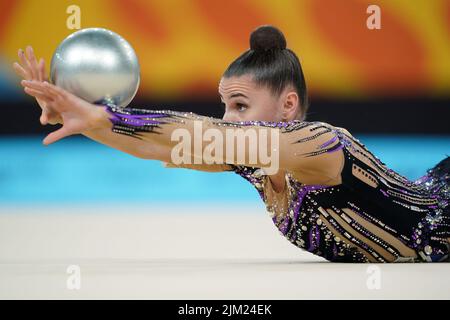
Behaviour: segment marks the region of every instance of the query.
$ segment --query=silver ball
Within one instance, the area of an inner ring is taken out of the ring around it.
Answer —
[[[110,103],[120,107],[126,107],[134,97],[138,89],[140,81],[140,66],[135,52],[128,42],[121,36],[109,30],[101,28],[87,28],[75,32],[62,41],[54,53],[51,61],[50,76],[52,83],[91,103]]]

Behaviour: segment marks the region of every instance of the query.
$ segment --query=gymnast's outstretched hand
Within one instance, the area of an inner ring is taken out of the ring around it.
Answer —
[[[20,63],[16,62],[13,63],[13,68],[20,77],[25,80],[30,80],[43,82],[44,81],[48,81],[48,79],[45,68],[45,62],[43,58],[40,59],[38,63],[32,47],[28,46],[25,53],[21,48],[18,52],[18,56]],[[47,105],[42,99],[36,98],[37,101],[42,111],[40,121],[42,125],[51,124],[62,124],[62,119],[60,115],[54,110]],[[30,89],[25,91],[26,93],[34,96],[30,93]]]
[[[46,146],[70,135],[79,134],[101,128],[107,127],[110,123],[104,108],[90,103],[82,99],[63,89],[51,84],[46,81],[22,80],[21,83],[24,86],[27,93],[44,102],[47,107],[59,114],[62,120],[63,126],[48,135],[43,141]]]

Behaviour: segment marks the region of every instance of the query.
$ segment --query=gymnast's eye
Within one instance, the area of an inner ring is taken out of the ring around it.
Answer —
[[[247,105],[240,103],[236,103],[236,106],[239,112],[243,112],[244,111],[248,108]]]

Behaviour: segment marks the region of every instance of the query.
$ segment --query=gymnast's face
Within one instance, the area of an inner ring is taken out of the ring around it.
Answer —
[[[219,92],[221,100],[225,107],[225,112],[222,120],[231,121],[288,121],[294,119],[297,111],[298,95],[287,87],[278,98],[267,86],[258,86],[253,80],[251,75],[243,75],[238,77],[222,78],[219,84]]]

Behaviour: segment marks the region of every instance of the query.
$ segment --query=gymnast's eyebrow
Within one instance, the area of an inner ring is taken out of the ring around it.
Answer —
[[[249,98],[245,95],[241,93],[235,93],[231,95],[230,98],[241,97],[247,98],[247,99]],[[223,99],[222,95],[220,94],[219,94],[221,99]]]

